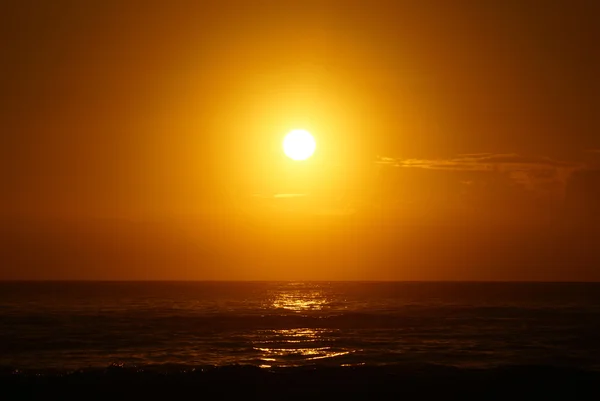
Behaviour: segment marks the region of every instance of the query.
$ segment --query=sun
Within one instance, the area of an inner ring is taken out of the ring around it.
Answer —
[[[294,160],[304,160],[312,156],[316,148],[316,143],[312,135],[307,130],[297,129],[289,132],[285,137],[283,141],[283,148],[285,155]]]

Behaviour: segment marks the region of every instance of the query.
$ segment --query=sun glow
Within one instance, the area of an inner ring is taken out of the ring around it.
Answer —
[[[304,160],[312,156],[316,148],[316,143],[312,135],[306,130],[297,129],[289,132],[285,137],[283,141],[283,149],[285,154],[290,158],[294,160]]]

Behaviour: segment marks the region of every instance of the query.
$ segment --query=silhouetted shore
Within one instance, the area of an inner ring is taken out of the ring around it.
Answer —
[[[199,367],[194,368],[177,366],[165,367],[131,368],[113,367],[64,373],[54,372],[18,372],[5,368],[0,374],[0,387],[4,400],[208,400],[224,399],[259,400],[319,399],[336,400],[360,399],[449,400],[600,400],[600,372],[541,366],[513,366],[490,369],[462,369],[439,366],[425,365],[420,366],[350,367],[312,367],[265,369],[251,366]]]

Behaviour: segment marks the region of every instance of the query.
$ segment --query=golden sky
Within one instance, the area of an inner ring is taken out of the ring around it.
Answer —
[[[598,167],[600,143],[597,29],[593,2],[351,1],[60,1],[40,1],[8,3],[2,11],[0,101],[4,229],[13,246],[5,258],[12,267],[0,277],[26,278],[341,279],[545,279],[599,279],[600,273],[588,268],[595,237],[566,246],[561,261],[583,260],[575,271],[537,269],[553,257],[542,252],[567,232],[593,230],[600,200]],[[318,145],[314,156],[302,163],[287,159],[280,148],[284,134],[298,127],[312,132]],[[40,267],[41,260],[24,258],[21,248],[53,249],[56,267]],[[70,253],[95,266],[80,270],[65,262]],[[558,237],[540,238],[550,224]],[[163,256],[154,258],[143,253],[150,246]],[[457,225],[467,230],[462,241],[456,238]],[[514,239],[516,248],[501,242],[506,236]],[[494,266],[488,273],[479,269],[487,263]],[[429,249],[441,249],[435,258]]]

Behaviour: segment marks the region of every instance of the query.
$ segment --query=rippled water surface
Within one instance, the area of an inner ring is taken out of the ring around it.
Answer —
[[[160,282],[70,283],[48,282],[44,283],[0,283],[0,366],[29,369],[104,367],[112,363],[131,365],[169,364],[204,365],[249,364],[265,367],[319,364],[340,365],[375,365],[404,363],[430,363],[466,367],[489,367],[508,364],[563,365],[596,369],[600,367],[600,284],[546,283],[278,283]]]

